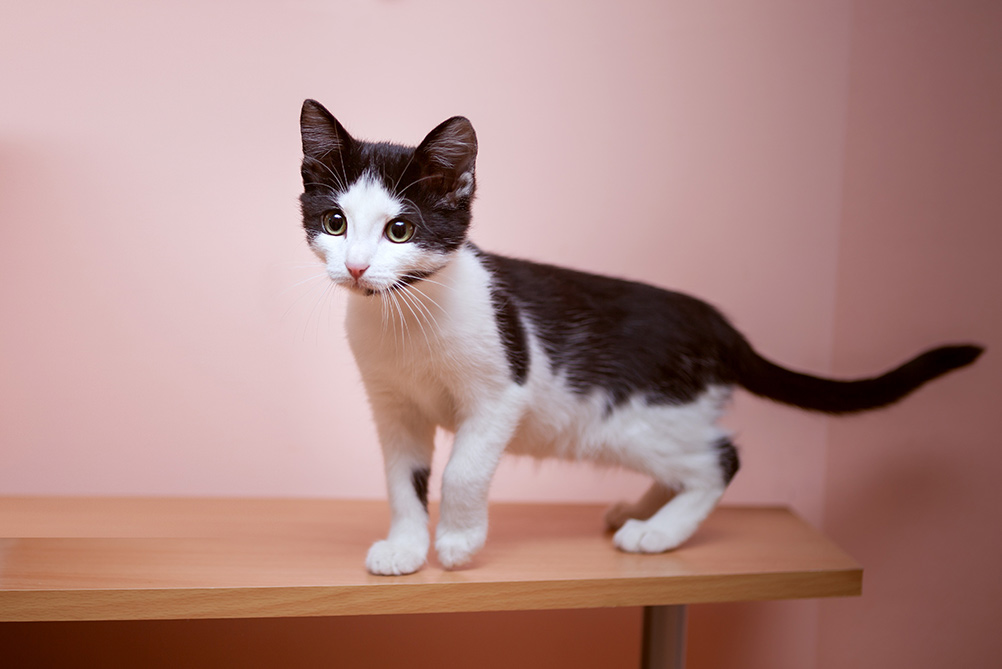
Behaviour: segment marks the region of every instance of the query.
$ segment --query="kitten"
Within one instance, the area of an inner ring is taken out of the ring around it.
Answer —
[[[436,425],[452,431],[456,438],[443,476],[441,510],[434,542],[439,561],[447,569],[465,564],[485,543],[488,525],[488,487],[503,452],[584,460],[631,468],[651,476],[655,483],[637,503],[616,505],[606,515],[615,546],[627,552],[658,553],[685,543],[712,510],[739,468],[738,451],[717,423],[734,385],[796,407],[838,414],[877,408],[893,403],[931,379],[974,361],[983,350],[971,345],[935,348],[884,375],[861,381],[827,380],[790,371],[761,358],[717,310],[698,299],[642,284],[499,256],[480,250],[467,239],[475,181],[476,136],[468,119],[454,116],[431,131],[416,148],[355,140],[321,104],[307,99],[302,108],[303,175],[302,215],[309,246],[322,260],[332,281],[349,291],[346,331],[369,397],[383,452],[392,519],[388,537],[370,547],[365,566],[374,574],[406,574],[418,570],[426,561],[430,541],[427,491]]]

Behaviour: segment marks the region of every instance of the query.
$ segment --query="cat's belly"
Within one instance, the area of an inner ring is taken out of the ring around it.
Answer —
[[[643,396],[636,396],[618,405],[611,405],[607,395],[599,391],[585,396],[568,391],[550,393],[531,405],[508,448],[510,453],[535,457],[580,460],[637,467],[650,459],[652,453],[677,454],[702,451],[707,443],[715,440],[725,433],[716,425],[730,394],[730,388],[723,386],[712,386],[692,402],[678,405],[651,404]]]
[[[581,459],[597,460],[607,447],[608,437],[601,428],[608,414],[608,405],[602,392],[588,395],[578,395],[561,390],[555,392],[551,389],[548,393],[536,396],[537,401],[531,404],[508,448],[509,453],[542,458]]]

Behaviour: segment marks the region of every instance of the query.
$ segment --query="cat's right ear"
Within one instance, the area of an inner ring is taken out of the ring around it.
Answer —
[[[446,203],[455,204],[464,201],[469,202],[475,190],[475,164],[478,148],[476,134],[470,121],[464,117],[457,116],[446,120],[429,133],[415,151],[415,156],[421,169],[424,188],[438,193]]]
[[[334,154],[338,154],[346,150],[353,141],[349,134],[330,112],[321,103],[308,99],[303,102],[300,122],[304,157],[323,160]]]

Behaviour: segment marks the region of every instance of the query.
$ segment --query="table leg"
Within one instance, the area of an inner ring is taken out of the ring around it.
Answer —
[[[685,662],[686,606],[681,605],[644,606],[643,622],[642,669],[683,669]]]

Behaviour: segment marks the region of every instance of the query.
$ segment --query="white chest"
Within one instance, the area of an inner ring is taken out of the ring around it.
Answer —
[[[350,298],[346,325],[349,342],[369,393],[379,393],[410,404],[435,423],[451,430],[463,419],[467,406],[481,394],[510,382],[510,376],[491,308],[489,276],[472,252],[462,250],[450,264],[428,280],[387,293],[366,297],[354,294]]]

